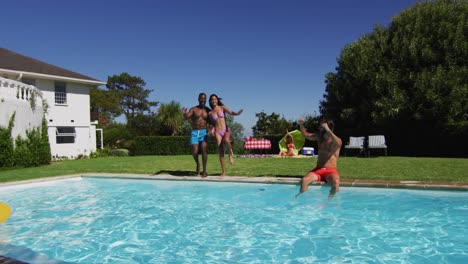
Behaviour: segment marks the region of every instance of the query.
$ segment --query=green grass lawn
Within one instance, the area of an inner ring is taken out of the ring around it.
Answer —
[[[403,157],[375,157],[369,158],[339,157],[338,166],[342,179],[362,180],[409,181],[442,182],[459,182],[468,183],[468,159],[458,158],[425,158]],[[86,159],[55,162],[47,166],[27,168],[0,169],[0,182],[34,179],[39,178],[84,173],[112,173],[194,175],[195,164],[191,155],[180,155],[178,156],[148,156],[126,157],[109,157],[93,159]],[[316,165],[316,158],[236,158],[236,164],[231,166],[226,158],[228,176],[267,176],[290,177],[301,177]],[[208,175],[217,176],[221,173],[218,155],[209,155],[208,164]]]

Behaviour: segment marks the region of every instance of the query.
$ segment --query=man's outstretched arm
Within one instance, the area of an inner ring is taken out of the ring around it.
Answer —
[[[298,121],[298,122],[300,129],[301,133],[305,138],[309,140],[314,141],[316,140],[316,134],[310,133],[305,129],[304,124],[305,121],[304,118],[300,118]]]

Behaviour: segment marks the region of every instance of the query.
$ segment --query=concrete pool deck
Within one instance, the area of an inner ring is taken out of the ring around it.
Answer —
[[[218,176],[209,176],[205,178],[197,176],[177,176],[166,174],[149,175],[147,174],[126,174],[104,173],[86,173],[84,174],[77,174],[43,178],[31,180],[16,181],[12,182],[0,183],[0,187],[18,185],[32,183],[38,183],[56,180],[84,177],[112,178],[133,179],[173,180],[190,181],[224,182],[255,183],[278,184],[299,184],[301,178],[291,177],[258,177],[236,176],[226,176],[222,177]],[[445,190],[468,191],[468,183],[458,182],[440,182],[404,181],[361,180],[354,180],[342,179],[339,186],[348,187],[360,187],[383,188],[423,189],[430,190]],[[324,185],[321,183],[314,183],[310,185]]]

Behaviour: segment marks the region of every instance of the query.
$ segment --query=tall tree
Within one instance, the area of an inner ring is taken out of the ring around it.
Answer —
[[[321,114],[334,118],[337,124],[337,129],[342,129],[343,134],[357,134],[384,133],[389,136],[395,154],[414,155],[457,155],[467,146],[460,147],[459,140],[465,141],[468,125],[468,41],[468,25],[466,18],[468,14],[468,1],[458,1],[441,0],[419,3],[394,17],[389,27],[376,26],[371,34],[364,35],[357,41],[345,47],[340,55],[335,73],[326,74],[326,91],[320,107]],[[425,131],[420,136],[408,138],[407,131]]]
[[[235,122],[234,117],[235,116],[227,115],[225,116],[226,120],[226,125],[229,127],[230,131],[231,141],[236,142],[243,141],[243,136],[244,128],[242,125],[242,124]]]
[[[264,111],[256,113],[257,121],[254,127],[252,127],[253,134],[256,138],[256,136],[276,134],[284,134],[286,130],[292,128],[291,122],[287,121],[284,117],[280,117],[280,115],[274,112],[268,116]]]
[[[130,120],[134,118],[139,114],[152,114],[152,108],[158,105],[158,101],[152,101],[148,100],[149,95],[153,90],[145,88],[146,84],[142,78],[128,74],[125,72],[118,75],[109,76],[107,83],[107,88],[118,96],[119,100],[120,106],[127,119]]]
[[[161,126],[157,114],[147,114],[139,113],[127,122],[127,128],[133,135],[138,136],[149,136],[160,135],[160,128]]]
[[[98,120],[99,126],[106,127],[110,123],[112,119],[123,113],[119,103],[119,98],[116,92],[111,91],[107,90],[103,90],[96,87],[92,87],[90,91],[91,120]]]

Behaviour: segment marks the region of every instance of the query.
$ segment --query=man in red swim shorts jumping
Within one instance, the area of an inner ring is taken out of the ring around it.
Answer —
[[[307,132],[304,126],[304,119],[300,118],[298,121],[302,135],[308,140],[317,141],[319,150],[318,155],[317,164],[315,168],[304,175],[301,181],[301,188],[299,193],[294,197],[296,198],[301,194],[307,191],[309,184],[313,182],[325,182],[331,185],[328,199],[332,199],[335,194],[339,191],[339,183],[340,177],[336,168],[340,150],[342,145],[342,140],[333,133],[334,123],[332,120],[327,120],[325,119],[320,122],[318,133],[311,133]]]

